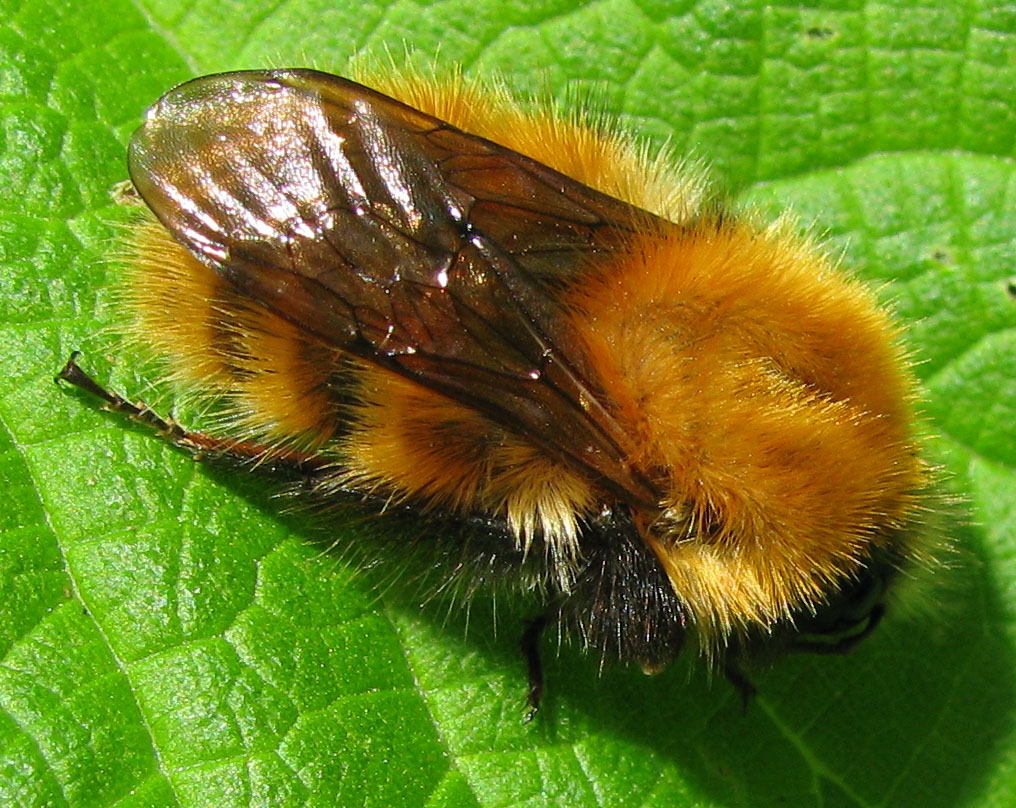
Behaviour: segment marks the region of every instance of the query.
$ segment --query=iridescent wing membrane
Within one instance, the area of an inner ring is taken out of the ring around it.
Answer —
[[[474,136],[355,83],[315,71],[289,70],[224,74],[196,79],[172,90],[152,108],[130,144],[131,179],[150,208],[180,243],[243,293],[326,343],[377,363],[477,409],[556,455],[585,467],[628,502],[652,504],[657,492],[627,463],[624,438],[598,394],[558,303],[559,292],[575,275],[629,242],[633,226],[652,217],[510,150]]]

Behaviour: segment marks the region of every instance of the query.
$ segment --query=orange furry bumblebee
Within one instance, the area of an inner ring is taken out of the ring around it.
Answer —
[[[174,88],[152,108],[130,144],[129,165],[134,186],[153,214],[134,229],[126,294],[136,339],[167,363],[171,378],[186,389],[220,399],[228,420],[222,437],[187,431],[95,385],[71,360],[62,376],[104,397],[110,406],[158,427],[184,448],[294,468],[319,497],[415,517],[417,536],[471,586],[515,573],[519,586],[545,593],[546,611],[525,633],[533,710],[541,697],[538,636],[549,623],[572,631],[603,657],[662,669],[690,639],[747,690],[740,663],[776,649],[845,650],[877,625],[892,579],[921,558],[913,535],[929,475],[912,432],[914,386],[895,326],[866,290],[783,224],[765,227],[706,202],[699,179],[648,153],[614,128],[516,104],[500,89],[487,96],[469,82],[382,76],[373,88],[307,69],[209,75]]]

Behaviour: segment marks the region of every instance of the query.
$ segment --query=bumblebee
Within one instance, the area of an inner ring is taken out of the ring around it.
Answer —
[[[527,105],[460,78],[375,76],[375,89],[318,71],[294,69],[231,73],[194,79],[168,92],[149,112],[130,144],[128,170],[149,213],[133,227],[123,296],[133,340],[159,359],[179,389],[218,400],[224,417],[213,433],[191,432],[98,386],[72,360],[61,375],[191,451],[297,471],[317,499],[375,511],[382,518],[412,517],[411,541],[433,552],[446,577],[474,591],[505,579],[540,595],[546,608],[524,634],[533,712],[542,696],[539,635],[555,623],[601,657],[659,671],[690,642],[747,692],[742,664],[790,649],[846,650],[876,626],[899,571],[924,562],[919,536],[921,501],[930,477],[913,430],[914,382],[897,328],[871,295],[783,221],[769,226],[712,202],[697,172],[647,150],[603,119]]]

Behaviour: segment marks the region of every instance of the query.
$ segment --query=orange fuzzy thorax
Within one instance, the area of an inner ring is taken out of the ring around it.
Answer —
[[[618,406],[620,420],[639,441],[638,465],[655,471],[668,493],[661,526],[647,533],[677,592],[705,632],[723,635],[754,624],[771,625],[800,609],[814,609],[830,586],[853,575],[875,544],[891,542],[886,533],[912,519],[926,472],[910,436],[912,382],[892,324],[862,285],[848,280],[813,249],[782,230],[764,231],[744,225],[703,223],[639,245],[573,294],[573,324],[581,331],[607,397]],[[678,513],[687,535],[668,535],[666,512]]]

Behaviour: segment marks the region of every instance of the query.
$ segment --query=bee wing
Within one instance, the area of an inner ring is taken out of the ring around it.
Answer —
[[[562,287],[630,239],[633,226],[650,215],[589,188],[523,156],[460,130],[353,82],[312,70],[282,70],[215,75],[194,80],[170,91],[149,112],[130,144],[131,179],[150,208],[181,243],[239,290],[321,340],[379,364],[475,408],[555,454],[588,469],[626,500],[647,505],[658,499],[652,485],[629,466],[625,437],[602,402],[557,299]]]

